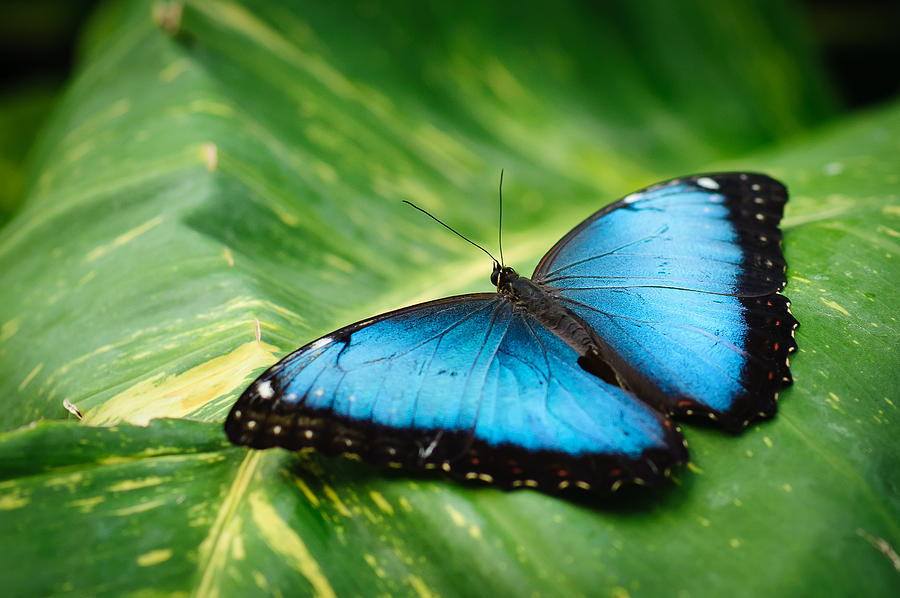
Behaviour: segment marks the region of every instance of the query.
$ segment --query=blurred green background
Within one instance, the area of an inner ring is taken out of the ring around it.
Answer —
[[[9,219],[23,198],[25,179],[24,169],[26,156],[40,129],[76,65],[79,54],[79,35],[90,14],[100,2],[96,0],[7,0],[2,7],[3,20],[0,24],[0,50],[5,58],[0,73],[0,224]],[[900,19],[900,4],[886,0],[871,0],[856,2],[841,0],[808,0],[794,4],[802,15],[803,30],[783,32],[801,37],[815,55],[822,71],[827,110],[813,115],[817,118],[827,118],[852,110],[879,104],[894,98],[900,89],[900,79],[892,67],[900,61],[900,42],[895,28]],[[520,12],[513,4],[505,15],[512,21],[517,21]]]
[[[10,540],[0,547],[0,576],[9,595],[624,596],[759,596],[898,595],[900,581],[900,448],[897,443],[900,204],[897,3],[758,0],[611,3],[281,2],[271,0],[119,1],[115,2],[6,2],[0,22],[4,56],[0,127],[0,527]],[[233,448],[224,441],[220,423],[239,392],[261,370],[303,342],[375,312],[454,293],[486,289],[490,267],[481,255],[399,202],[411,198],[488,247],[494,247],[497,175],[506,167],[504,245],[507,259],[525,273],[563,233],[596,209],[635,189],[668,177],[709,170],[758,170],[782,179],[792,192],[783,225],[792,310],[800,321],[793,387],[784,391],[778,416],[733,438],[708,427],[685,426],[693,461],[661,492],[630,489],[611,499],[570,502],[528,491],[511,492],[375,471],[355,462]],[[64,408],[65,400],[85,414],[81,423]]]

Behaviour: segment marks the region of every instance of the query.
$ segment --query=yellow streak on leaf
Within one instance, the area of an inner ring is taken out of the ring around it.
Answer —
[[[295,477],[294,480],[295,485],[301,490],[308,500],[313,506],[318,507],[320,503],[319,499],[312,491],[304,481],[298,477]]]
[[[351,273],[355,270],[355,266],[350,262],[333,254],[327,253],[323,256],[324,261],[330,266],[340,270],[344,272]]]
[[[313,167],[319,177],[327,183],[334,183],[337,179],[337,174],[334,168],[328,164],[320,160],[313,161]]]
[[[105,255],[110,251],[114,249],[122,246],[130,242],[142,234],[150,230],[160,224],[163,220],[162,216],[158,216],[137,227],[120,235],[109,244],[100,246],[94,249],[87,254],[85,261],[90,262],[95,260]]]
[[[231,545],[231,555],[232,559],[237,560],[242,560],[246,558],[246,552],[244,547],[243,540],[242,536],[237,535],[233,537]]]
[[[246,380],[251,371],[274,362],[279,351],[277,347],[253,340],[240,346],[230,353],[213,359],[177,375],[169,375],[162,373],[140,382],[109,399],[102,405],[88,411],[83,421],[87,426],[112,425],[124,420],[139,425],[147,425],[151,419],[164,418],[182,418],[207,403],[232,391]]]
[[[343,503],[333,488],[327,485],[323,485],[323,492],[332,502],[335,506],[338,512],[345,517],[352,517],[352,513]]]
[[[138,556],[136,560],[138,566],[144,567],[158,564],[169,560],[173,555],[173,551],[170,549],[157,549]]]
[[[203,12],[210,18],[226,27],[234,30],[270,51],[275,55],[308,71],[313,77],[327,86],[337,95],[347,98],[358,96],[357,89],[341,72],[317,55],[305,52],[298,47],[295,42],[285,38],[246,8],[233,2],[218,1],[210,3],[197,3],[194,8]]]
[[[379,578],[383,579],[386,577],[386,573],[383,568],[382,568],[377,565],[377,561],[374,555],[369,554],[365,554],[363,557],[365,561],[375,573]]]
[[[824,298],[820,298],[823,303],[829,307],[830,307],[849,317],[852,314],[836,302]]]
[[[208,171],[213,172],[216,170],[218,162],[218,150],[216,144],[209,142],[203,145],[204,160]]]
[[[19,323],[15,318],[4,323],[0,329],[0,343],[4,342],[13,336],[18,332],[19,328]]]
[[[391,504],[386,500],[382,494],[376,491],[372,490],[370,494],[371,499],[380,510],[389,515],[394,515],[394,510]]]
[[[413,508],[411,504],[407,498],[401,496],[399,500],[400,506],[407,512],[412,512]]]
[[[241,297],[229,302],[225,310],[226,313],[236,310],[248,310],[271,309],[284,316],[299,322],[304,322],[302,316],[288,309],[269,301],[252,298]]]
[[[178,107],[171,111],[171,115],[186,116],[193,114],[206,114],[223,117],[233,117],[234,111],[230,105],[219,101],[206,99],[198,99],[184,106]]]
[[[44,363],[40,363],[25,377],[18,387],[18,391],[22,391],[33,379],[40,371],[43,367]]]
[[[383,521],[383,517],[379,516],[374,512],[367,506],[361,505],[355,505],[354,510],[357,514],[361,513],[373,524],[379,524]]]
[[[280,554],[286,563],[295,567],[311,584],[315,595],[324,598],[337,597],[335,593],[316,560],[309,551],[302,539],[279,515],[270,503],[266,501],[262,493],[255,492],[250,495],[249,500],[253,521],[258,528],[261,536],[272,550]]]
[[[507,101],[513,104],[523,104],[533,99],[533,96],[497,58],[493,58],[488,60],[485,66],[485,80],[495,94]]]
[[[103,129],[108,130],[109,122],[118,118],[126,114],[131,109],[131,101],[127,99],[121,99],[111,104],[104,110],[87,117],[79,120],[77,126],[68,130],[61,142],[56,145],[61,146],[67,146],[72,144],[73,140],[79,140],[92,137],[91,130],[95,131]]]
[[[14,510],[24,507],[30,503],[30,498],[23,495],[20,489],[14,489],[13,491],[7,494],[0,495],[0,511]]]
[[[190,63],[184,58],[179,58],[173,62],[159,73],[159,80],[162,82],[169,82],[173,80],[183,73],[187,71]]]
[[[411,575],[407,578],[410,584],[420,598],[436,598],[437,595],[432,592],[421,578],[415,575]]]
[[[627,589],[621,586],[616,586],[611,589],[612,594],[613,598],[631,598],[631,597]]]
[[[301,221],[299,217],[282,207],[274,204],[271,208],[278,218],[287,225],[293,228],[298,227]]]
[[[66,486],[69,491],[74,491],[79,483],[84,480],[84,474],[80,472],[70,474],[57,476],[47,480],[44,484],[45,487],[52,488],[60,486]]]
[[[246,492],[254,476],[258,471],[259,465],[264,456],[263,451],[249,451],[241,463],[228,492],[221,502],[219,510],[209,532],[199,548],[198,569],[203,572],[199,584],[194,593],[196,596],[219,596],[219,589],[215,584],[221,584],[223,571],[228,563],[228,555],[234,538],[242,534],[243,520],[237,513]]]
[[[255,570],[252,572],[252,576],[257,587],[265,591],[268,587],[268,582],[265,576],[260,570]]]
[[[876,229],[877,232],[883,232],[893,237],[900,237],[900,232],[889,227],[883,225],[879,225]]]
[[[47,383],[51,383],[59,376],[65,375],[73,368],[87,361],[92,358],[115,349],[117,345],[107,344],[97,348],[89,353],[84,354],[62,366],[53,374],[48,379]]]
[[[138,480],[127,480],[111,485],[106,489],[110,492],[117,492],[128,491],[161,484],[164,480],[163,478],[154,476]]]
[[[76,162],[95,149],[96,145],[96,140],[90,139],[80,143],[67,152],[63,159],[64,163],[72,163]]]
[[[461,513],[451,505],[445,505],[445,509],[448,513],[453,523],[457,526],[462,527],[466,525],[466,520],[463,514]]]
[[[445,177],[452,180],[456,186],[464,187],[468,182],[462,173],[478,166],[479,157],[465,145],[451,135],[426,122],[409,132],[420,147],[427,148],[435,157],[429,162],[437,167]]]
[[[88,513],[92,511],[94,507],[102,503],[107,499],[104,495],[97,496],[74,500],[66,504],[67,507],[73,507],[77,508],[84,513]]]
[[[116,510],[111,513],[115,516],[129,516],[151,510],[167,504],[163,498],[142,502]]]

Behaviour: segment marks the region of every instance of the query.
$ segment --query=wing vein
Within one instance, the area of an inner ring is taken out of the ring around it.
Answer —
[[[503,340],[502,336],[495,348],[491,357],[488,361],[484,379],[482,383],[472,423],[471,430],[472,435],[474,435],[478,420],[480,416],[481,408],[484,397],[484,388],[490,367],[496,357]],[[468,384],[474,370],[474,366],[478,361],[490,335],[498,319],[500,310],[504,305],[499,302],[495,309],[491,320],[483,340],[466,381],[464,389],[468,389]]]
[[[550,277],[567,269],[614,254],[625,248],[630,247],[657,237],[668,230],[668,225],[663,225],[653,232],[644,237],[635,240],[624,244],[599,255],[593,256],[567,264],[555,270],[546,273],[545,277],[542,277],[542,283]]]

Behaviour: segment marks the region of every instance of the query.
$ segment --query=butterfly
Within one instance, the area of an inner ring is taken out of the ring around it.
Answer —
[[[268,369],[244,391],[226,418],[225,431],[231,442],[259,449],[279,446],[289,450],[314,449],[327,455],[354,455],[373,465],[407,469],[437,469],[459,479],[488,481],[506,488],[530,487],[552,492],[574,487],[606,494],[628,483],[657,486],[688,459],[687,446],[673,416],[703,417],[734,433],[755,420],[774,416],[778,390],[792,382],[788,357],[797,348],[789,300],[778,292],[787,284],[779,224],[788,195],[785,186],[765,174],[714,173],[669,180],[638,191],[592,214],[551,248],[528,279],[495,259],[491,280],[497,292],[469,294],[439,299],[371,317],[310,342]]]

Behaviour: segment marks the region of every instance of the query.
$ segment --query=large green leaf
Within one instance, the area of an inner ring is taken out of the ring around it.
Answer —
[[[315,6],[291,12],[279,3],[196,2],[185,6],[175,40],[150,18],[176,29],[174,3],[136,3],[101,13],[86,44],[87,59],[37,149],[26,205],[0,239],[0,258],[4,265],[0,394],[8,400],[2,426],[7,429],[39,417],[60,417],[63,397],[78,403],[94,424],[161,416],[220,417],[248,372],[315,333],[418,298],[485,286],[487,269],[483,257],[399,202],[414,200],[480,240],[496,238],[496,184],[500,166],[508,168],[507,248],[522,272],[565,230],[601,203],[667,174],[678,174],[801,129],[824,112],[811,66],[779,31],[792,22],[779,1],[769,7],[778,28],[741,4],[722,14],[711,0],[697,0],[694,12],[658,1],[656,9],[525,11],[521,23],[510,23],[508,12],[476,3],[426,8],[415,2],[378,11],[376,3],[352,10]],[[254,317],[260,320],[266,345],[254,343]],[[164,392],[164,388],[190,390],[189,399]],[[737,34],[718,20],[741,21]]]
[[[31,83],[9,94],[0,96],[0,226],[1,228],[18,208],[21,202],[25,180],[25,167],[26,155],[34,140],[34,135],[39,125],[47,116],[59,91],[48,83]]]
[[[0,569],[11,594],[401,594],[716,595],[889,593],[900,587],[897,410],[898,178],[895,170],[900,106],[859,118],[780,149],[759,149],[814,124],[828,109],[792,15],[780,1],[759,8],[697,0],[692,5],[589,9],[583,7],[492,9],[477,4],[310,6],[292,10],[273,2],[191,2],[180,16],[172,3],[110,5],[97,16],[86,39],[87,58],[36,152],[26,205],[0,234],[0,401],[0,488],[0,526],[16,539],[0,548]],[[416,300],[487,287],[488,262],[398,202],[416,200],[481,241],[494,239],[495,183],[500,165],[507,168],[506,256],[524,272],[570,226],[604,203],[656,178],[714,167],[762,169],[786,181],[793,192],[783,228],[800,348],[778,418],[734,438],[710,429],[688,428],[693,463],[662,493],[631,492],[583,506],[527,491],[513,493],[380,473],[354,462],[224,446],[219,424],[167,420],[108,428],[53,422],[12,430],[35,419],[64,419],[63,398],[77,404],[90,424],[142,423],[161,416],[218,422],[249,377],[291,348],[350,320]]]

